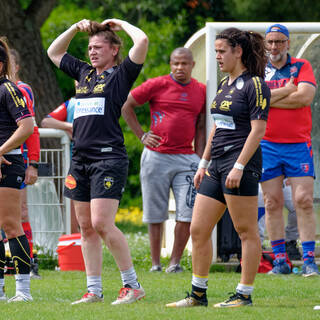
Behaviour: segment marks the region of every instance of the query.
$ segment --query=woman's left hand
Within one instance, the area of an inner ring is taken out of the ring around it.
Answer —
[[[235,169],[237,168],[232,168],[232,169],[229,173],[226,179],[225,186],[230,189],[237,188],[241,187],[240,186],[240,182],[243,174],[243,170]]]
[[[0,156],[0,180],[2,179],[1,166],[2,164],[11,165],[12,163],[4,158],[3,156]]]
[[[111,30],[114,31],[118,31],[122,30],[122,23],[125,21],[118,19],[107,19],[103,21],[102,24],[108,24]]]

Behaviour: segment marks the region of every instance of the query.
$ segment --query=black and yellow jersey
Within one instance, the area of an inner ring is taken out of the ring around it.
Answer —
[[[0,81],[0,146],[9,139],[9,137],[18,129],[17,122],[23,119],[31,116],[21,92],[16,85],[12,82],[5,78],[1,78]]]
[[[262,78],[256,76],[252,76],[247,72],[245,72],[236,79],[235,79],[231,85],[228,84],[229,77],[223,78],[219,85],[216,96],[212,102],[210,110],[216,129],[212,142],[211,154],[212,158],[217,158],[229,151],[241,150],[251,130],[251,120],[267,120],[270,102],[270,90]]]
[[[74,114],[73,131],[73,158],[84,158],[95,160],[127,157],[124,145],[124,140],[119,121],[121,114],[121,109],[126,99],[133,84],[140,72],[142,65],[134,64],[128,56],[119,66],[115,66],[105,71],[101,74],[97,75],[96,70],[91,65],[76,58],[66,53],[61,60],[60,68],[79,83],[76,88],[76,102]]]

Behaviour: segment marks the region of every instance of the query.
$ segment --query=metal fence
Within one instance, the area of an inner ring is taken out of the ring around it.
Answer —
[[[27,201],[30,221],[33,233],[34,244],[40,247],[44,251],[55,251],[59,238],[63,234],[68,234],[71,232],[70,213],[70,199],[63,197],[63,191],[64,181],[68,171],[70,163],[70,140],[65,132],[61,130],[40,128],[39,130],[41,139],[59,139],[60,147],[53,149],[41,149],[40,153],[39,168],[39,178],[35,184],[27,187]]]

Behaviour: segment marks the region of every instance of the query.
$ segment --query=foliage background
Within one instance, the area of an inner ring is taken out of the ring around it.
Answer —
[[[282,22],[291,21],[303,22],[320,21],[320,2],[312,0],[284,0],[280,2],[275,0],[205,0],[165,0],[161,1],[147,0],[45,0],[1,0],[0,5],[0,18],[2,10],[8,15],[13,14],[7,20],[12,26],[0,26],[0,31],[11,32],[13,27],[22,29],[12,33],[12,42],[15,35],[23,33],[26,26],[21,23],[11,24],[18,18],[24,16],[28,18],[31,12],[37,19],[27,20],[27,24],[35,24],[35,29],[40,28],[43,47],[44,51],[56,37],[74,23],[84,18],[101,21],[107,18],[115,17],[126,20],[144,30],[147,34],[150,40],[148,56],[141,73],[135,84],[135,87],[149,78],[169,73],[169,57],[172,50],[179,46],[183,46],[186,40],[209,21],[273,21]],[[122,126],[130,162],[129,174],[126,191],[121,204],[122,207],[141,206],[141,198],[139,178],[139,163],[142,145],[121,119]],[[51,88],[38,97],[36,93],[42,91],[42,86],[33,79],[32,72],[24,73],[24,79],[37,89],[35,93],[40,109],[37,116],[42,116],[49,111],[45,109],[57,105],[59,99],[69,99],[74,93],[73,81],[64,74],[52,66],[56,75],[58,88],[62,94],[54,94],[49,97]],[[69,52],[82,59],[87,60],[87,36],[83,34],[78,34],[71,43]],[[150,124],[148,106],[145,105],[137,110],[139,120],[147,131]],[[19,52],[27,51],[26,45],[32,47],[32,43],[24,42],[20,39],[14,43]],[[120,34],[124,41],[123,56],[125,56],[132,44],[124,32]],[[35,13],[42,11],[44,7],[49,7],[40,22]],[[50,101],[41,101],[48,96]],[[51,13],[47,18],[47,14],[51,9]],[[39,75],[42,70],[38,70]],[[26,64],[25,68],[30,66]]]

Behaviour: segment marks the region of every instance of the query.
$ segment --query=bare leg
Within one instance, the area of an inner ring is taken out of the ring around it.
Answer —
[[[257,272],[261,257],[261,248],[258,227],[258,223],[257,219],[258,215],[257,198],[256,196],[237,196],[224,194],[225,196],[231,217],[235,228],[238,233],[242,243],[242,263],[241,284],[252,285],[254,281]]]
[[[214,227],[220,219],[224,212],[226,207],[224,204],[212,198],[199,194],[197,194],[194,207],[193,216],[191,224],[192,250],[192,255],[193,273],[199,276],[208,277],[209,271],[212,261],[212,247],[211,234]]]
[[[127,270],[133,266],[132,262],[130,252],[127,241],[125,237],[121,231],[116,227],[115,222],[115,216],[119,205],[119,201],[114,199],[91,199],[91,213],[92,225],[97,234],[102,238],[104,242],[111,252],[117,264],[120,271]]]
[[[152,265],[160,265],[161,244],[163,232],[163,223],[153,223],[148,225],[149,238],[150,244],[151,257],[152,261]]]
[[[78,222],[80,227],[81,233],[81,237],[82,251],[84,259],[86,271],[87,276],[101,276],[102,262],[102,246],[100,237],[97,233],[93,228],[91,221],[90,203],[86,202],[74,201],[75,209]]]
[[[262,190],[263,189],[265,205],[266,213],[266,225],[269,238],[272,241],[286,238],[285,237],[285,229],[283,215],[283,209],[284,203],[282,186],[283,182],[283,175],[278,177],[261,183]]]
[[[295,178],[290,178],[291,183],[292,187],[292,196],[296,210],[300,238],[302,242],[309,241],[315,241],[316,229],[316,222],[315,215],[313,209],[313,193],[314,179],[311,177],[297,177]]]
[[[170,265],[174,265],[179,263],[184,250],[189,238],[190,234],[190,224],[191,223],[187,222],[176,221],[176,223],[174,233],[174,241],[173,248],[170,261]]]

